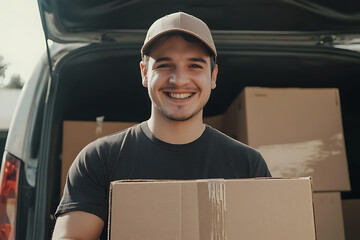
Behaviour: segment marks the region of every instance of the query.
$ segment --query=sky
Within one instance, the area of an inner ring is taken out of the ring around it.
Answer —
[[[41,24],[37,0],[0,0],[0,55],[4,57],[4,61],[9,64],[5,73],[6,77],[3,81],[4,85],[8,82],[12,74],[19,74],[24,81],[28,80],[35,66],[46,49],[45,40]]]

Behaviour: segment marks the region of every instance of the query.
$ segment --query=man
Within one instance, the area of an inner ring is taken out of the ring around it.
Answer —
[[[119,179],[188,179],[211,178],[242,178],[271,176],[265,162],[259,153],[239,142],[228,137],[203,123],[203,108],[209,99],[211,90],[215,88],[218,70],[216,63],[217,52],[209,29],[203,21],[187,14],[179,12],[164,17],[156,21],[149,29],[143,46],[141,50],[142,58],[140,65],[143,86],[147,88],[152,103],[151,116],[149,120],[126,130],[98,140],[88,145],[79,155],[70,169],[63,197],[56,213],[57,221],[52,239],[96,239],[100,236],[106,240],[106,234],[108,211],[108,190],[110,182]]]

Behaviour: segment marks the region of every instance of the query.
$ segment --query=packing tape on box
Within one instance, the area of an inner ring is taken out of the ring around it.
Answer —
[[[226,228],[225,221],[226,209],[225,184],[224,180],[213,180],[215,181],[204,182],[200,183],[198,190],[199,196],[199,201],[200,239],[203,240],[227,240]]]
[[[104,121],[105,116],[98,116],[100,117],[96,117],[96,125],[95,136],[98,137],[102,134],[103,121]]]
[[[225,182],[221,180],[222,181],[212,181],[208,182],[209,198],[210,205],[212,216],[212,223],[211,240],[225,240],[227,239],[226,235],[225,218],[226,209],[225,188]]]

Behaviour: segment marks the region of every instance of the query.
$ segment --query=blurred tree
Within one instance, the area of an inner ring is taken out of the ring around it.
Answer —
[[[5,62],[4,57],[0,55],[0,88],[5,88],[20,89],[23,87],[24,83],[21,78],[19,74],[12,74],[10,80],[8,84],[4,84],[3,82],[5,77],[5,73],[7,69],[8,65],[9,64]]]
[[[2,80],[5,76],[5,72],[7,68],[7,65],[4,60],[4,57],[0,55],[0,79]]]
[[[4,86],[7,88],[17,89],[21,89],[23,87],[24,83],[21,78],[20,75],[21,74],[13,74],[10,79],[10,82]]]

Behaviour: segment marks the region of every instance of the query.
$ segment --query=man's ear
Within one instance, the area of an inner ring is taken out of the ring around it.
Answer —
[[[216,64],[212,73],[211,78],[211,89],[215,89],[216,87],[216,83],[218,71],[218,65]]]
[[[142,84],[144,87],[148,87],[147,74],[147,69],[142,60],[140,63],[140,68],[142,80]]]

